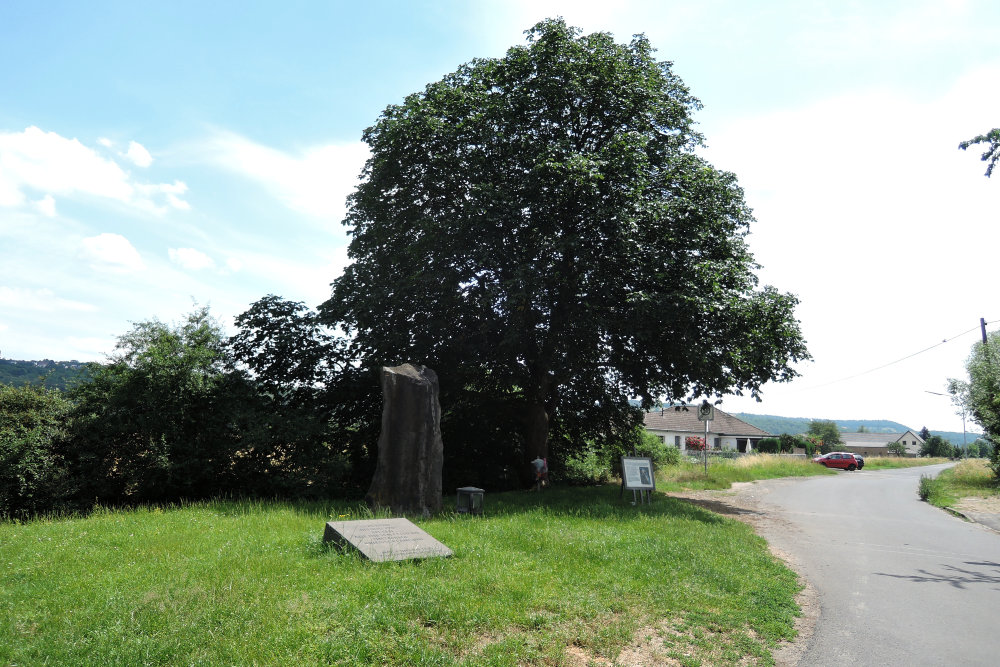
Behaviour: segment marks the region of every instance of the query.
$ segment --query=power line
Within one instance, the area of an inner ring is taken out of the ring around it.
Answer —
[[[802,388],[805,389],[816,389],[825,387],[857,378],[883,369],[922,354],[970,333],[974,331],[979,330],[982,324],[977,325],[965,331],[945,339],[928,347],[893,361],[889,362],[854,375],[849,376],[818,385]],[[997,321],[991,321],[984,324],[993,324]]]

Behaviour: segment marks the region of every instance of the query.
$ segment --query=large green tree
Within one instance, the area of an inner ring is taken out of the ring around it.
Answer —
[[[792,379],[794,361],[808,357],[793,311],[797,298],[769,287],[758,288],[755,262],[744,241],[752,217],[734,175],[714,168],[696,153],[703,139],[693,128],[692,113],[701,106],[667,62],[656,62],[651,44],[642,35],[623,45],[604,32],[584,36],[560,20],[546,20],[528,31],[527,45],[510,49],[503,58],[477,59],[387,109],[363,135],[372,152],[359,185],[349,200],[350,265],[333,286],[332,297],[320,308],[328,324],[342,326],[351,337],[355,355],[368,367],[414,360],[438,370],[446,418],[481,420],[470,439],[500,434],[518,439],[522,462],[547,454],[550,433],[569,441],[631,429],[639,416],[626,400],[637,395],[648,406],[657,399],[748,392],[756,396],[764,382]]]
[[[957,404],[963,408],[983,429],[987,438],[994,443],[1000,438],[1000,332],[989,332],[985,341],[974,344],[965,364],[969,380],[949,379],[949,391]],[[1000,481],[1000,457],[993,455],[997,460],[996,473]]]

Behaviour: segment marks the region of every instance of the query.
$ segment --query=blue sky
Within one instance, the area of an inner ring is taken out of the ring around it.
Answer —
[[[30,2],[13,0],[0,6],[0,193],[0,357],[102,360],[131,323],[153,318],[174,322],[197,304],[207,304],[224,325],[268,292],[316,306],[347,261],[343,208],[367,154],[359,137],[384,108],[475,57],[501,56],[535,22],[558,14],[588,32],[604,29],[623,41],[642,31],[706,106],[696,117],[708,143],[704,154],[718,166],[736,172],[757,217],[750,239],[765,282],[799,295],[801,323],[815,360],[802,365],[796,382],[767,388],[764,404],[727,396],[722,409],[808,417],[894,419],[916,428],[962,430],[948,399],[925,392],[944,391],[946,378],[964,375],[963,363],[978,335],[978,319],[1000,320],[995,263],[999,234],[996,179],[987,180],[977,153],[957,151],[959,141],[1000,125],[1000,3],[985,1],[834,2],[293,2],[271,3]],[[866,372],[935,345],[927,352],[873,372]]]

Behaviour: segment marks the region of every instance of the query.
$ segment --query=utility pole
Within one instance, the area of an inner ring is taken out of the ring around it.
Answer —
[[[982,335],[982,341],[984,346],[987,345],[987,340],[986,323],[984,318],[980,318],[981,331]]]

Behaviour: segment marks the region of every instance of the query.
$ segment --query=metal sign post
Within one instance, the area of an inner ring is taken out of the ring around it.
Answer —
[[[704,470],[707,475],[707,463],[708,441],[709,424],[714,418],[715,407],[705,399],[698,409],[698,419],[703,422],[705,426],[703,447]]]

